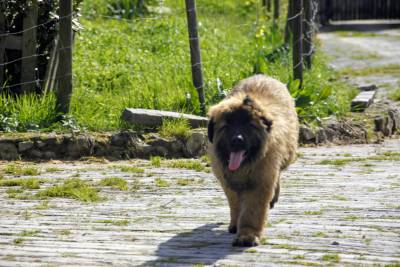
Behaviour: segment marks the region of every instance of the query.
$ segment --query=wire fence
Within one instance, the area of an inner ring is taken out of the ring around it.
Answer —
[[[23,93],[36,92],[45,92],[53,90],[57,91],[58,106],[63,107],[59,110],[67,113],[72,91],[72,29],[74,25],[72,19],[78,16],[72,9],[72,4],[70,0],[65,0],[59,10],[59,15],[38,24],[38,6],[31,6],[23,20],[23,28],[15,31],[6,30],[0,26],[0,93],[5,92]],[[312,56],[316,50],[312,40],[316,30],[317,0],[289,0],[289,9],[287,19],[287,33],[292,41],[293,61],[292,65],[294,78],[303,81],[303,66],[311,68]],[[208,82],[203,78],[203,70],[210,64],[215,64],[215,61],[202,61],[201,45],[197,27],[202,24],[196,18],[203,13],[203,7],[197,6],[195,0],[186,0],[186,8],[169,11],[168,16],[174,15],[183,17],[187,14],[187,28],[178,29],[188,32],[191,62],[178,62],[174,63],[174,68],[191,68],[193,85],[197,91],[202,114],[205,114],[205,94],[204,90]],[[257,9],[257,21],[248,23],[238,23],[234,25],[226,25],[226,27],[236,27],[254,30],[264,23],[260,18],[259,12],[270,12],[276,25],[284,5],[278,0],[263,1],[257,3],[263,7]],[[150,23],[163,20],[163,11],[142,17],[127,19],[116,16],[100,15],[83,15],[83,18],[92,19],[100,19],[122,21],[135,25],[139,23]],[[50,24],[58,24],[58,31],[51,43],[41,52],[38,48],[38,32]],[[158,1],[158,10],[166,9],[163,1]],[[45,71],[40,71],[39,62],[45,62]],[[4,26],[4,16],[0,13],[0,24]],[[217,86],[220,92],[221,80],[216,80]],[[217,43],[217,50],[227,44]],[[235,62],[236,66],[240,66],[241,62]],[[234,43],[228,49],[234,49]],[[114,31],[111,27],[108,31]]]

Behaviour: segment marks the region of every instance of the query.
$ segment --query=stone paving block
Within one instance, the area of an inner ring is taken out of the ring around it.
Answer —
[[[362,91],[352,100],[351,105],[351,110],[354,112],[361,112],[363,111],[372,104],[375,96],[376,95],[376,91]]]
[[[161,126],[163,119],[176,119],[183,118],[187,119],[190,125],[195,128],[201,127],[205,127],[208,122],[208,118],[194,115],[178,113],[178,112],[163,111],[146,109],[140,109],[126,108],[122,114],[122,119],[127,122],[132,124],[136,124],[150,127]]]
[[[270,212],[262,244],[254,248],[235,248],[231,246],[234,235],[228,233],[229,213],[228,204],[220,186],[204,162],[205,169],[174,168],[176,161],[161,160],[159,168],[146,160],[102,162],[94,161],[19,163],[21,167],[33,166],[40,171],[40,189],[26,189],[14,196],[10,190],[20,188],[0,186],[0,266],[194,266],[288,266],[397,266],[400,261],[400,206],[399,199],[400,191],[399,154],[400,140],[389,140],[382,144],[301,148],[298,160],[283,173],[280,199]],[[71,178],[80,179],[99,190],[98,194],[105,200],[93,203],[64,198],[38,199],[34,197],[36,193]],[[127,182],[128,191],[99,184],[106,177],[121,178]],[[0,181],[15,178],[22,179],[33,178],[29,175],[21,176],[7,172]],[[0,171],[4,169],[10,162],[0,161]]]

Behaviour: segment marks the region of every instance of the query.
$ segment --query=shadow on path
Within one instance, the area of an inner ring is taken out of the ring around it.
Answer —
[[[156,252],[157,260],[145,262],[142,266],[190,266],[194,264],[212,265],[219,260],[224,258],[229,255],[242,252],[244,249],[231,247],[231,245],[234,235],[228,233],[226,229],[222,229],[220,224],[214,223],[216,224],[206,224],[189,232],[181,233],[160,244]]]

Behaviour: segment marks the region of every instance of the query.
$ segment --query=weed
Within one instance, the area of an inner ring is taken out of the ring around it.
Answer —
[[[340,257],[339,254],[324,254],[321,259],[324,261],[326,261],[338,263],[340,261]]]
[[[58,230],[56,231],[58,235],[66,236],[71,235],[71,231],[67,229],[60,229],[62,230]]]
[[[266,245],[267,243],[267,238],[266,237],[262,237],[260,241],[260,242],[262,245]]]
[[[344,216],[343,220],[348,221],[355,221],[360,219],[358,216],[350,215],[345,217]]]
[[[334,195],[333,198],[337,200],[346,201],[348,200],[348,198],[342,195]]]
[[[281,249],[294,250],[298,250],[299,248],[299,247],[287,244],[275,244],[271,247],[279,249]]]
[[[123,220],[99,220],[95,221],[95,223],[99,223],[110,224],[117,226],[127,226],[129,224],[129,220],[125,220],[127,219]]]
[[[13,186],[19,186],[23,189],[38,189],[40,188],[40,184],[45,182],[45,180],[44,179],[32,178],[19,178],[17,179],[6,179],[0,180],[0,186],[12,187]]]
[[[39,233],[40,233],[40,230],[26,230],[22,231],[19,235],[18,233],[18,236],[23,237],[27,237],[34,236]]]
[[[14,239],[13,242],[14,245],[22,245],[25,241],[25,239],[21,237]]]
[[[128,185],[127,181],[121,178],[113,177],[106,177],[108,178],[104,178],[100,181],[100,185],[103,186],[109,186],[113,188],[119,189],[124,191],[128,190]]]
[[[305,211],[304,214],[307,215],[320,215],[324,212],[321,210],[319,211]]]
[[[396,101],[400,101],[400,88],[390,91],[388,97],[392,100]]]
[[[49,173],[56,172],[62,172],[63,170],[59,168],[55,167],[48,167],[50,168],[46,168],[46,172],[51,172]]]
[[[12,175],[20,176],[21,175],[28,175],[35,176],[40,174],[39,170],[36,167],[30,166],[25,167],[18,164],[8,164],[4,169],[4,173]]]
[[[144,169],[132,166],[121,166],[120,169],[121,172],[138,173],[144,173]]]
[[[184,178],[181,178],[177,179],[176,183],[178,184],[176,185],[185,186],[186,186],[190,184],[195,182],[195,180],[193,179]]]
[[[169,183],[165,180],[161,178],[156,178],[155,181],[156,186],[159,187],[169,187]]]
[[[175,160],[166,161],[165,166],[172,168],[176,168],[191,169],[200,172],[205,170],[205,166],[199,161],[198,160],[182,159],[179,159]]]
[[[50,208],[49,201],[47,200],[43,200],[41,203],[35,206],[35,209],[42,210],[44,210]]]
[[[351,76],[367,76],[372,75],[393,74],[400,74],[400,65],[398,64],[388,64],[390,65],[386,65],[370,67],[360,69],[356,69],[351,67],[342,69],[341,72],[342,75]]]
[[[161,157],[157,156],[153,157],[151,157],[150,160],[150,164],[155,167],[160,167],[161,165]]]
[[[327,237],[326,233],[320,231],[315,233],[314,232],[313,237]]]
[[[292,258],[295,259],[305,259],[305,255],[303,254],[299,254],[297,255],[296,255]]]
[[[89,185],[84,181],[77,178],[72,178],[64,181],[63,185],[57,185],[50,187],[38,192],[36,196],[40,198],[56,197],[69,198],[76,199],[85,202],[95,202],[103,199],[98,195],[98,190],[94,188]]]
[[[134,192],[138,191],[142,185],[142,183],[137,179],[133,179],[131,184],[131,188],[130,190]]]
[[[248,249],[247,249],[243,252],[248,253],[257,253],[257,250],[252,248]]]
[[[188,120],[182,118],[180,119],[164,119],[160,128],[159,127],[159,132],[162,137],[176,137],[186,139],[190,134],[190,127],[188,121]]]

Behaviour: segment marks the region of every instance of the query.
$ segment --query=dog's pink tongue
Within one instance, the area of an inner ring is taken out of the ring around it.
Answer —
[[[238,169],[240,166],[242,162],[245,151],[239,151],[237,152],[231,152],[230,154],[229,165],[229,169],[230,171],[234,171]]]

